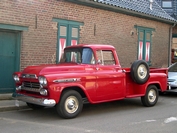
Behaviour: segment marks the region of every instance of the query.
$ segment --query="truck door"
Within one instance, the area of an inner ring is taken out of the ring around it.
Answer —
[[[121,67],[115,64],[115,60],[113,55],[113,51],[111,50],[97,50],[96,53],[97,58],[96,69],[97,82],[96,83],[96,92],[97,100],[99,101],[103,101],[116,99],[124,97],[125,91],[124,85],[125,81],[125,73],[122,72]]]

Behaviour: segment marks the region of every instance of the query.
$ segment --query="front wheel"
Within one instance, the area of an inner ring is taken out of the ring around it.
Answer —
[[[61,97],[60,101],[57,105],[56,107],[57,111],[58,114],[63,118],[70,119],[68,118],[73,118],[79,115],[79,114],[82,110],[83,107],[82,98],[81,96],[77,91],[71,90],[64,92],[62,96]]]
[[[141,97],[142,104],[147,107],[151,107],[155,105],[157,103],[159,94],[158,93],[157,87],[154,85],[149,85],[151,86],[147,86],[149,87],[147,88],[145,96]]]

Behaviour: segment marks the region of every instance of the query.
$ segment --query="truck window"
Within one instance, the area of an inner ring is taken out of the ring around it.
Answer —
[[[82,63],[85,64],[95,64],[95,60],[92,50],[89,48],[85,48],[83,49],[82,58]]]
[[[70,63],[74,62],[75,63],[92,64],[95,64],[95,59],[93,53],[93,51],[89,48],[74,48],[70,49],[72,48],[68,49],[70,48],[66,49],[65,50],[60,62]]]
[[[78,51],[69,51],[71,52],[67,52],[66,55],[66,61],[69,62],[81,63],[81,53]]]
[[[115,60],[113,54],[111,50],[98,50],[96,51],[97,59],[97,63],[103,65],[115,65]]]

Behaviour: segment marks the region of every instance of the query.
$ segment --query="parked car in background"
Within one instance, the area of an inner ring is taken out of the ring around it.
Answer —
[[[177,62],[169,66],[168,71],[168,88],[166,92],[177,92]]]

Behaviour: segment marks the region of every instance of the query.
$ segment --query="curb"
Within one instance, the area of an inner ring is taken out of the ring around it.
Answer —
[[[12,98],[12,94],[10,93],[6,94],[0,94],[0,112],[10,111],[17,110],[28,109],[29,108],[26,104],[25,102],[19,101],[18,102]],[[18,106],[16,106],[16,103],[18,103]]]
[[[12,95],[12,93],[9,93],[5,94],[0,94],[0,100],[13,100]]]
[[[25,102],[19,101],[18,102],[18,107],[16,104],[16,100],[0,100],[0,112],[10,111],[15,110],[20,110],[29,108],[26,104]]]
[[[3,107],[0,107],[0,112],[10,111],[19,110],[25,109],[29,109],[29,107],[25,106],[19,106],[21,107],[13,106],[7,106]]]

